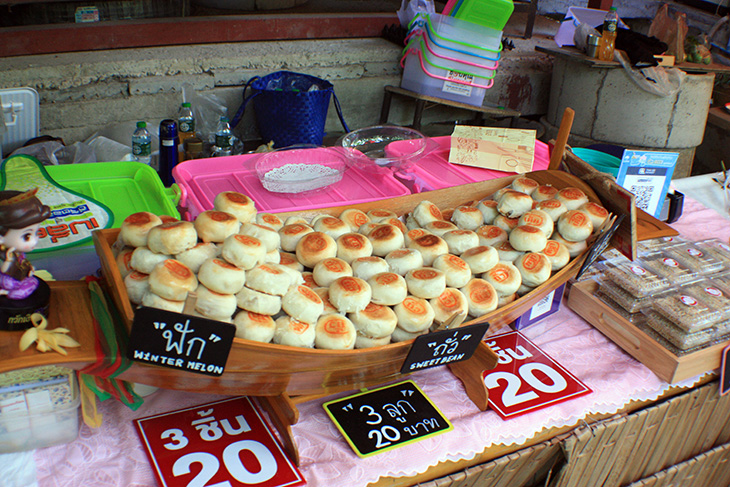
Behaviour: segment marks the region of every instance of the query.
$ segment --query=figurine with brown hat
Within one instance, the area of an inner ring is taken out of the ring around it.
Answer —
[[[35,276],[32,264],[25,258],[25,253],[34,249],[38,242],[38,231],[41,223],[50,216],[50,208],[42,203],[36,196],[37,187],[26,192],[10,190],[0,191],[0,330],[23,330],[32,326],[31,315],[37,312],[47,317],[50,298],[50,289],[47,283]]]

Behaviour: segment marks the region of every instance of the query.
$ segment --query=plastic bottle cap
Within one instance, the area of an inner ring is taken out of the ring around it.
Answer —
[[[187,102],[183,102],[182,105],[182,107],[188,108],[191,107],[191,103]]]
[[[136,127],[139,128],[146,128],[146,122],[142,121],[138,121],[136,124]]]
[[[609,11],[617,11],[617,7],[612,6],[612,7],[609,8]]]

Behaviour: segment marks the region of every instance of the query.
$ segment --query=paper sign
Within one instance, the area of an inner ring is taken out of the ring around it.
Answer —
[[[567,370],[546,354],[517,330],[507,333],[490,337],[486,343],[499,357],[497,367],[483,373],[484,384],[489,390],[489,406],[505,420],[546,407],[592,392],[589,388]]]
[[[508,172],[525,173],[532,170],[534,158],[536,131],[531,129],[518,129],[495,127],[478,127],[457,125],[454,129],[451,139],[451,146],[449,156],[450,163],[479,167]]]
[[[451,424],[412,380],[400,383],[361,393],[341,399],[325,403],[324,408],[355,453],[362,458],[402,446],[409,443],[449,431],[454,428]]]
[[[679,153],[625,150],[616,180],[618,184],[634,194],[636,207],[645,211],[656,218],[660,218],[663,205],[676,163],[678,159]]]
[[[286,456],[259,413],[248,398],[243,397],[220,401],[139,419],[134,422],[160,485],[166,487],[189,485],[225,485],[231,487],[253,486],[260,487],[298,486],[306,484],[304,477]]]

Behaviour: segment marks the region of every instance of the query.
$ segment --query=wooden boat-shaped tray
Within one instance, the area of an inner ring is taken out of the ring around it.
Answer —
[[[235,338],[223,375],[216,377],[158,366],[136,363],[121,375],[122,379],[170,389],[259,396],[300,395],[316,396],[374,386],[401,377],[400,369],[414,340],[368,349],[336,351],[302,348],[263,343]],[[376,208],[388,209],[402,216],[410,211],[422,200],[428,200],[445,210],[485,198],[497,190],[510,184],[514,176],[367,203],[299,212],[281,213],[285,217],[295,213],[306,218],[323,213],[337,215],[346,208],[358,208],[364,211]],[[486,315],[466,321],[461,326],[488,321],[493,331],[507,325],[526,312],[543,297],[575,275],[585,258],[585,251],[534,291]],[[102,266],[102,271],[116,305],[122,314],[127,330],[131,330],[134,312],[112,253],[112,245],[117,239],[118,229],[94,231],[94,241]],[[537,171],[527,175],[543,184],[550,184],[558,188],[572,186],[582,189],[592,201],[600,202],[592,188],[576,177],[562,171]]]

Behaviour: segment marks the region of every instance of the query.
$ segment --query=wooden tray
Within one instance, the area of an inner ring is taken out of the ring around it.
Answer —
[[[208,392],[262,396],[292,395],[321,395],[373,386],[401,377],[400,368],[412,344],[412,340],[369,349],[336,351],[300,348],[256,342],[235,338],[223,375],[214,377],[163,367],[136,363],[119,378],[166,388]],[[487,197],[498,189],[510,184],[514,176],[363,204],[305,211],[296,213],[306,218],[323,213],[338,215],[346,208],[358,208],[364,211],[376,208],[385,208],[402,215],[412,210],[420,201],[427,199],[443,210]],[[585,258],[584,254],[575,259],[534,291],[510,304],[484,316],[465,322],[470,325],[488,320],[493,330],[506,326],[531,308],[536,302],[575,275]],[[131,329],[134,313],[110,247],[117,240],[118,228],[94,232],[94,241],[102,266],[102,271],[127,327]],[[560,188],[571,186],[580,188],[594,201],[600,201],[590,186],[574,176],[561,171],[539,171],[527,174],[539,182]],[[293,213],[281,213],[285,217]]]
[[[568,300],[567,306],[609,338],[626,352],[649,368],[661,379],[669,383],[675,383],[717,369],[721,366],[721,352],[730,342],[721,343],[690,353],[679,356],[673,353],[619,314],[595,295],[598,285],[594,280],[576,283],[572,286]]]

